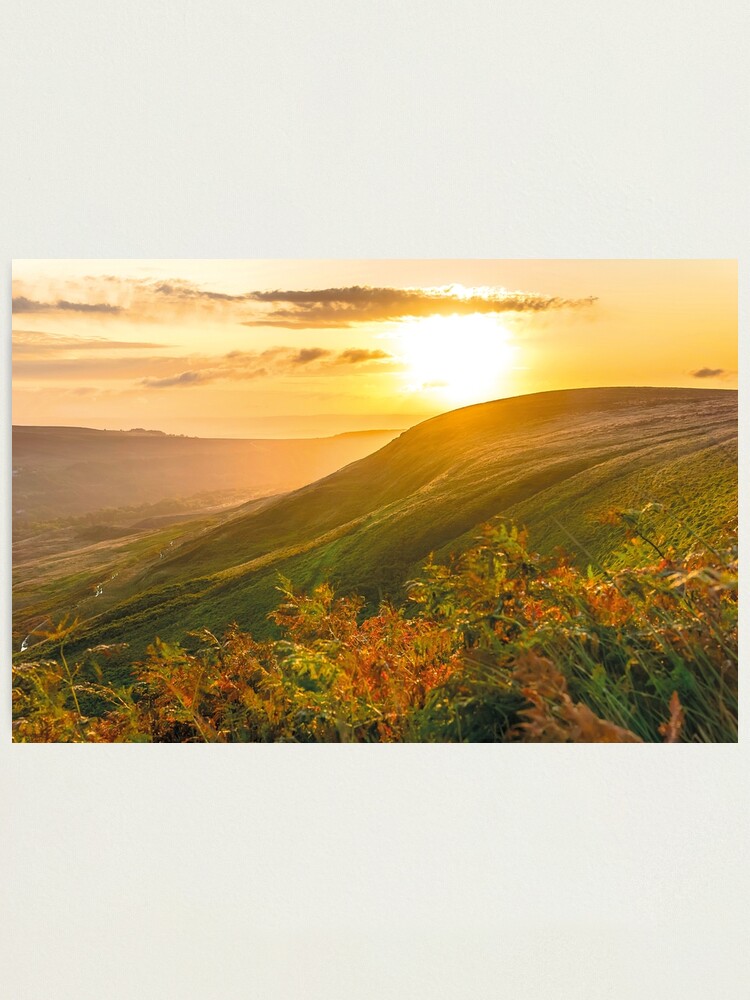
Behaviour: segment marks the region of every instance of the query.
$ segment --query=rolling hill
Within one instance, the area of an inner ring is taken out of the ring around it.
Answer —
[[[161,558],[174,546],[221,523],[241,504],[299,487],[372,452],[391,440],[398,431],[363,431],[316,439],[210,439],[188,438],[139,429],[123,432],[70,427],[13,427],[13,647],[17,650],[28,634],[70,612],[86,617],[109,606],[112,581],[121,588],[141,567]]]
[[[294,492],[256,504],[219,525],[172,547],[173,555],[151,561],[112,594],[113,606],[80,625],[75,644],[129,641],[132,655],[140,655],[157,634],[165,640],[183,640],[187,631],[205,626],[217,630],[234,621],[260,635],[268,633],[267,612],[278,603],[277,582],[280,573],[302,589],[328,578],[343,592],[361,592],[372,605],[384,597],[400,600],[405,583],[429,552],[445,553],[469,540],[479,524],[502,513],[529,527],[531,543],[544,552],[562,543],[585,564],[608,558],[622,537],[614,526],[601,525],[601,517],[611,505],[634,506],[652,500],[665,501],[675,514],[674,533],[693,531],[711,536],[736,509],[737,393],[732,391],[649,388],[605,388],[559,391],[505,399],[456,410],[420,423],[371,455]]]
[[[205,495],[215,498],[238,494],[236,500],[287,491],[315,480],[382,447],[399,431],[366,431],[347,433],[325,438],[297,439],[209,439],[184,437],[145,430],[113,431],[71,427],[14,426],[12,430],[14,537],[36,522],[88,514],[105,508],[122,509]]]

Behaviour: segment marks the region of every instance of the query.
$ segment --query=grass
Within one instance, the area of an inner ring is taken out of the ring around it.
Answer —
[[[14,565],[13,601],[14,611],[13,639],[15,648],[40,620],[47,618],[57,620],[74,611],[82,617],[93,608],[107,608],[116,603],[137,579],[144,565],[160,560],[160,553],[167,552],[186,538],[206,530],[219,522],[220,514],[210,518],[203,517],[157,530],[133,532],[124,538],[73,548],[68,552],[52,554]],[[94,597],[97,583],[104,583],[104,593],[99,597]]]
[[[625,533],[617,558],[619,568],[582,569],[568,556],[542,557],[530,549],[526,534],[505,523],[489,524],[466,552],[447,562],[430,561],[409,587],[410,610],[385,603],[368,615],[361,596],[338,597],[327,583],[304,595],[282,578],[272,617],[281,638],[262,641],[235,626],[220,637],[205,628],[193,636],[194,648],[156,640],[142,661],[131,664],[126,679],[113,679],[111,659],[130,655],[122,646],[96,645],[74,660],[64,650],[76,627],[65,623],[49,636],[57,657],[16,666],[14,673],[14,739],[19,741],[166,742],[643,742],[731,742],[737,740],[737,537],[728,526],[708,549],[675,550],[655,528],[675,517],[695,537],[680,515],[652,505],[641,511],[610,512]],[[658,552],[659,559],[643,560],[643,544]]]
[[[340,593],[360,593],[371,611],[384,599],[403,601],[405,584],[432,551],[445,556],[469,545],[478,524],[503,514],[528,527],[535,548],[545,554],[562,544],[581,567],[607,559],[619,542],[616,527],[601,522],[609,506],[636,507],[656,500],[681,510],[682,518],[710,536],[736,505],[736,392],[673,389],[607,389],[548,393],[468,407],[422,423],[375,453],[307,487],[258,506],[207,531],[185,534],[173,557],[141,559],[138,572],[124,578],[113,603],[81,624],[69,644],[74,651],[93,644],[126,642],[140,656],[156,635],[173,642],[199,626],[219,631],[235,621],[263,639],[275,636],[276,628],[267,616],[274,606],[279,573],[305,591],[328,579]],[[668,541],[679,544],[683,529],[674,525]],[[64,582],[54,598],[63,606]]]
[[[53,627],[46,640],[14,658],[14,738],[19,740],[282,741],[734,741],[737,737],[737,541],[731,530],[737,516],[736,393],[706,391],[611,389],[542,394],[467,408],[427,421],[370,456],[294,493],[246,507],[236,517],[180,523],[36,561],[37,575],[16,588],[18,620],[64,607],[89,587],[91,569],[120,567],[120,575],[96,614]]]

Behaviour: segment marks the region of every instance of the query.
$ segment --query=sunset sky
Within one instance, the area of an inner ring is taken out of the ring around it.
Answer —
[[[438,412],[494,398],[560,388],[611,385],[653,385],[735,388],[737,383],[737,269],[735,261],[521,261],[484,260],[382,261],[22,260],[13,264],[13,424],[67,425],[124,430],[136,426],[210,437],[314,436],[358,429],[406,427]]]

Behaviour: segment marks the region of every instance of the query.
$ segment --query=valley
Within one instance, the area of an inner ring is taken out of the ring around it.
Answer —
[[[67,615],[90,618],[130,594],[149,565],[166,559],[176,546],[197,538],[238,512],[255,510],[265,498],[297,487],[378,449],[398,431],[365,431],[319,439],[275,440],[198,439],[171,436],[143,430],[117,432],[72,428],[13,427],[13,649],[39,641],[37,631]]]

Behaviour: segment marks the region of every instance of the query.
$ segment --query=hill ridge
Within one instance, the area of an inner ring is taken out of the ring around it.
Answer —
[[[566,529],[579,533],[584,546],[598,551],[612,545],[611,532],[596,526],[595,517],[610,503],[646,496],[648,483],[656,476],[663,490],[679,491],[685,479],[692,479],[693,504],[705,495],[727,497],[736,487],[736,467],[723,452],[734,447],[737,433],[737,391],[649,387],[596,387],[517,396],[461,408],[427,420],[407,430],[376,452],[212,529],[145,570],[119,604],[86,623],[80,634],[89,641],[132,641],[141,649],[157,635],[167,639],[182,638],[189,628],[224,626],[235,620],[262,633],[267,630],[266,613],[276,604],[278,572],[302,589],[328,578],[343,592],[359,591],[372,603],[383,597],[400,598],[404,581],[431,551],[448,551],[481,523],[499,514],[514,514],[533,528],[533,541],[548,549],[561,539],[553,520],[562,518]],[[700,514],[710,528],[724,507],[713,500]]]

